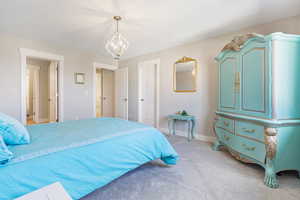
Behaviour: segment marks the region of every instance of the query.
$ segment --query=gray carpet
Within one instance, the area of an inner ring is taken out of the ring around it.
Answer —
[[[166,167],[159,161],[154,161],[144,165],[126,174],[118,179],[86,196],[81,200],[178,200],[270,200],[300,200],[300,179],[298,179],[295,172],[287,172],[278,177],[280,185],[280,189],[270,189],[263,184],[264,170],[259,166],[252,164],[245,164],[238,161],[231,157],[228,152],[224,151],[216,152],[211,150],[210,145],[206,143],[198,141],[187,142],[185,138],[174,136],[167,137],[179,154],[181,159],[176,166]]]

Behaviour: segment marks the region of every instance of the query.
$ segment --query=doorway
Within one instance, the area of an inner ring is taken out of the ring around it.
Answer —
[[[63,121],[63,73],[64,57],[50,53],[38,51],[30,49],[20,48],[21,68],[21,120],[23,124],[32,124]]]
[[[128,118],[128,72],[126,68],[119,69],[115,66],[104,64],[94,63],[94,90],[93,88],[94,94],[94,117],[116,117],[127,120]]]
[[[40,67],[38,66],[32,65],[28,65],[27,68],[26,84],[27,84],[26,104],[27,106],[26,105],[27,110],[26,111],[27,120],[27,124],[34,124],[34,123],[39,121],[39,117],[38,119],[39,113],[39,91]]]
[[[96,117],[114,117],[114,103],[115,105],[114,98],[114,84],[115,80],[114,73],[112,70],[102,69],[96,69]]]
[[[138,65],[138,118],[139,122],[158,128],[159,126],[159,71],[160,59],[155,59],[157,60],[152,60],[141,62]]]
[[[26,122],[28,125],[53,122],[58,122],[58,107],[57,105],[58,101],[57,97],[58,85],[58,63],[55,61],[27,57],[26,61],[27,67],[27,77],[26,86],[27,90],[26,97]]]

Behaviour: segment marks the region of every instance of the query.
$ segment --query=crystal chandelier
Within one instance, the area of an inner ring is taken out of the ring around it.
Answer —
[[[120,58],[123,54],[128,48],[129,47],[129,43],[126,38],[122,36],[119,32],[119,22],[122,18],[119,16],[114,16],[113,18],[116,22],[116,32],[112,35],[111,39],[108,40],[105,47],[108,52],[114,57],[112,58],[119,60]]]

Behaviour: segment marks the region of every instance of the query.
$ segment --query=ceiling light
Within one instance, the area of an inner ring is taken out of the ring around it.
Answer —
[[[129,47],[129,43],[126,38],[122,36],[119,32],[119,22],[122,18],[119,16],[114,16],[113,18],[116,22],[116,32],[112,35],[111,39],[108,40],[105,47],[108,52],[114,57],[112,58],[119,60],[120,58],[128,48]]]

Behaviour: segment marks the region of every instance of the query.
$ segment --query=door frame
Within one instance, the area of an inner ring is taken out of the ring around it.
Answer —
[[[58,114],[58,118],[59,122],[63,122],[64,117],[63,98],[63,78],[64,60],[64,56],[54,54],[35,50],[26,48],[19,48],[20,57],[21,69],[21,122],[26,125],[26,96],[27,88],[26,79],[27,67],[27,63],[26,61],[27,57],[42,59],[53,61],[57,61],[58,63],[59,72],[58,77],[58,96],[59,98],[58,103],[59,109]]]
[[[93,77],[92,75],[93,83],[93,96],[92,94],[93,98],[93,116],[96,117],[97,117],[96,106],[96,89],[97,91],[96,82],[96,77],[97,75],[96,70],[99,69],[105,69],[109,70],[114,71],[118,69],[118,66],[106,64],[95,62],[93,64]]]
[[[33,80],[33,90],[36,90],[36,95],[37,101],[35,101],[36,105],[33,104],[33,109],[35,111],[34,113],[33,120],[38,123],[40,122],[39,113],[39,78],[40,68],[39,66],[31,65],[27,65],[28,69],[26,70],[30,69],[33,70],[33,77],[31,77]],[[28,95],[26,91],[26,96]],[[34,109],[34,107],[35,107],[37,108]],[[27,104],[26,105],[27,107]]]
[[[141,112],[141,100],[140,102],[141,96],[141,90],[142,92],[141,83],[141,65],[146,62],[152,62],[155,64],[156,64],[156,100],[155,106],[156,108],[155,125],[156,128],[159,128],[159,124],[160,118],[159,120],[160,112],[160,101],[159,103],[160,97],[160,59],[158,58],[159,59],[154,59],[150,60],[142,61],[138,63],[138,121],[141,122],[142,113]]]

